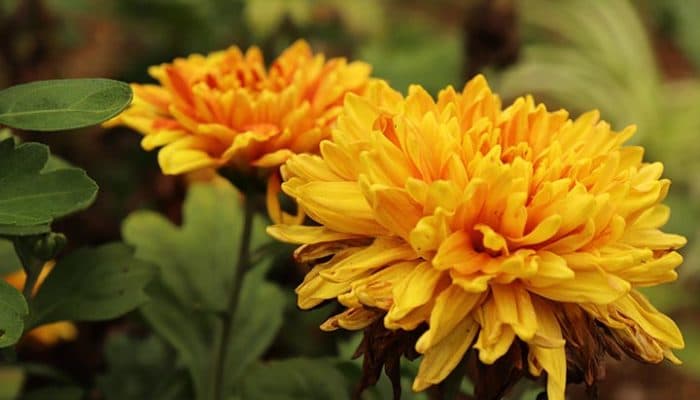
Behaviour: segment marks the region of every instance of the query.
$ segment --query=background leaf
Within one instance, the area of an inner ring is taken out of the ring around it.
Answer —
[[[160,277],[147,289],[152,300],[140,309],[149,325],[177,351],[179,359],[189,370],[196,396],[200,398],[207,391],[212,372],[212,357],[220,340],[222,326],[221,313],[226,310],[236,264],[243,220],[240,195],[230,186],[199,185],[190,187],[184,206],[184,225],[178,228],[157,213],[143,211],[132,214],[124,223],[123,234],[125,241],[136,248],[136,256],[160,267]],[[228,353],[224,355],[227,390],[231,390],[240,383],[238,379],[250,364],[256,360],[269,347],[281,325],[286,298],[277,286],[264,280],[267,265],[255,265],[244,277],[239,305],[235,315]],[[256,249],[269,240],[264,232],[264,219],[255,216],[251,248]]]
[[[29,325],[31,327],[61,320],[103,320],[117,317],[144,303],[147,299],[143,289],[153,276],[152,265],[134,258],[132,249],[120,243],[111,243],[92,249],[80,249],[61,259],[47,277],[33,301]]]
[[[28,307],[24,298],[20,292],[5,281],[0,279],[0,348],[12,345],[18,341],[22,336],[24,324],[24,318],[28,312]]]
[[[434,94],[447,85],[457,85],[463,82],[462,73],[462,59],[461,50],[463,46],[457,32],[448,30],[442,31],[436,30],[429,24],[419,18],[415,18],[408,24],[398,24],[386,30],[384,35],[380,40],[369,42],[359,48],[358,58],[364,60],[373,66],[373,75],[387,80],[393,87],[402,92],[406,93],[410,84],[420,84],[430,92]]]
[[[243,381],[241,399],[292,400],[304,400],[308,399],[323,400],[339,400],[350,399],[348,391],[348,385],[344,377],[337,369],[331,360],[317,359],[293,358],[280,361],[274,361],[267,363],[258,363],[251,368]]]
[[[53,131],[78,128],[98,124],[120,113],[131,102],[132,93],[128,84],[122,82],[106,79],[66,79],[60,80],[39,81],[15,86],[0,91],[0,123],[9,126],[19,129],[41,131]]]
[[[184,393],[187,385],[186,372],[181,368],[175,368],[175,357],[171,349],[155,335],[140,339],[121,334],[114,334],[107,339],[104,350],[109,370],[97,378],[97,386],[106,400],[136,399],[165,400],[188,399]]]
[[[0,239],[0,276],[3,276],[23,268],[15,252],[13,243],[9,240],[4,239]]]
[[[15,144],[12,138],[0,142],[0,215],[0,235],[31,234],[46,232],[53,219],[86,208],[94,201],[97,191],[97,184],[88,177],[83,170],[70,168],[54,170],[46,173],[41,172],[46,165],[49,154],[48,148],[44,145],[36,143]]]

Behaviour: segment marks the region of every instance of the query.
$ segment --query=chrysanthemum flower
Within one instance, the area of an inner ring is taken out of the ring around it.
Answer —
[[[77,329],[73,323],[66,321],[59,321],[52,323],[43,325],[31,330],[27,334],[28,338],[38,344],[45,346],[52,346],[61,341],[67,341],[74,340],[77,336]],[[22,290],[25,284],[26,278],[26,273],[22,270],[18,270],[4,277],[5,281],[17,289]],[[35,293],[48,275],[54,265],[53,260],[45,264],[38,278],[34,291]]]
[[[203,56],[198,54],[149,68],[150,75],[159,81],[159,85],[132,84],[135,97],[131,107],[110,123],[123,123],[145,135],[141,144],[147,151],[162,147],[159,153],[159,162],[164,174],[179,174],[205,168],[231,165],[244,169],[252,167],[275,167],[285,161],[291,154],[315,151],[321,139],[329,136],[330,128],[340,109],[345,93],[363,91],[369,81],[370,65],[360,62],[347,63],[343,58],[326,59],[322,54],[314,55],[306,42],[300,40],[287,49],[266,69],[261,51],[256,47],[251,47],[244,54],[237,46]]]
[[[644,163],[642,147],[622,145],[633,135],[634,126],[617,133],[593,111],[571,121],[565,111],[549,112],[530,97],[521,98],[505,109],[480,75],[468,83],[460,94],[450,87],[440,92],[436,101],[419,86],[412,86],[405,98],[380,81],[372,84],[366,97],[349,95],[330,140],[320,143],[321,155],[293,155],[282,168],[283,188],[319,226],[273,225],[267,231],[282,241],[301,244],[294,256],[314,266],[297,289],[299,307],[306,309],[335,298],[348,309],[324,322],[322,329],[361,329],[381,319],[386,329],[409,331],[426,329],[414,345],[423,358],[413,388],[420,391],[445,379],[470,348],[476,350],[481,364],[493,364],[518,342],[527,348],[524,367],[531,376],[546,374],[549,400],[564,400],[567,371],[580,372],[590,385],[606,351],[615,355],[614,345],[641,360],[658,363],[665,358],[678,362],[670,350],[684,347],[682,336],[672,320],[656,310],[635,288],[673,281],[682,258],[675,250],[685,244],[685,238],[660,231],[669,216],[669,208],[662,204],[671,182],[662,178],[662,163]]]

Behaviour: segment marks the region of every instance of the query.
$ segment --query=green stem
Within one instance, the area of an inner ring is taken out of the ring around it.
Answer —
[[[244,199],[245,212],[243,230],[240,245],[239,254],[233,278],[233,286],[231,290],[227,308],[222,317],[222,333],[215,347],[214,362],[212,400],[222,400],[224,396],[223,386],[224,382],[223,378],[227,352],[228,354],[231,333],[233,332],[235,316],[239,303],[242,284],[245,273],[249,269],[250,253],[250,246],[252,235],[252,228],[255,209],[255,197],[249,194]]]

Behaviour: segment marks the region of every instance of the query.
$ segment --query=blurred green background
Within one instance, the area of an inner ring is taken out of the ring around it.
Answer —
[[[433,93],[449,84],[460,88],[475,72],[486,73],[493,88],[506,102],[528,92],[553,109],[565,107],[574,115],[595,107],[618,130],[633,122],[639,127],[634,141],[645,146],[647,161],[662,161],[673,184],[667,201],[674,211],[667,230],[684,234],[689,240],[678,283],[647,291],[654,304],[675,318],[685,334],[687,347],[679,356],[686,362],[683,366],[647,366],[627,361],[620,365],[614,364],[601,388],[601,399],[700,398],[700,303],[698,271],[700,260],[697,223],[700,219],[700,113],[700,2],[677,0],[498,0],[488,1],[466,0],[138,0],[0,0],[0,87],[39,79],[98,76],[147,83],[147,67],[195,52],[202,53],[231,46],[260,45],[269,61],[296,38],[306,38],[317,52],[367,61],[374,66],[374,75],[388,80],[395,88],[405,91],[410,83],[420,83]],[[78,132],[39,136],[23,132],[23,139],[49,143],[54,152],[86,170],[102,187],[94,208],[62,222],[56,229],[67,233],[74,243],[95,244],[118,238],[121,220],[132,210],[147,207],[160,211],[178,222],[185,185],[180,179],[160,175],[154,155],[140,150],[139,135],[123,129],[92,128]],[[51,349],[25,349],[28,358],[57,366],[87,387],[96,387],[90,398],[121,398],[104,392],[124,389],[124,385],[144,385],[143,376],[159,376],[152,366],[173,358],[161,342],[147,334],[136,316],[110,323],[82,325],[80,340]],[[273,356],[351,354],[350,335],[322,335],[316,327],[332,310],[332,305],[309,313],[298,313],[290,300],[283,332],[269,351]],[[292,289],[301,279],[300,271],[279,268],[273,272],[275,280]],[[138,360],[126,359],[121,348],[138,348]],[[389,387],[385,385],[373,395],[383,399]],[[39,372],[33,379],[39,384],[48,378]],[[583,394],[572,388],[573,398]]]

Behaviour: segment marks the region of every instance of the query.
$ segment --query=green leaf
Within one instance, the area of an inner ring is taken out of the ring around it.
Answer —
[[[128,106],[132,98],[132,92],[128,84],[122,82],[106,79],[67,79],[59,80],[40,81],[14,86],[0,91],[0,123],[9,126],[19,129],[41,131],[54,131],[78,128],[98,124],[118,114]]]
[[[24,143],[16,146],[13,139],[6,139],[0,143],[0,216],[0,235],[23,235],[47,232],[53,219],[64,216],[87,207],[94,201],[97,191],[97,184],[88,177],[84,171],[72,168],[60,169],[42,173],[42,169],[46,166],[49,155],[48,146],[36,143]]]
[[[173,352],[165,343],[156,336],[150,336],[144,339],[132,338],[121,333],[108,337],[104,350],[108,368],[108,372],[97,377],[97,386],[106,400],[136,399],[167,400],[186,399],[187,379],[186,372],[180,368],[174,368],[175,361]]]
[[[151,300],[140,309],[153,330],[177,350],[180,361],[188,367],[197,398],[208,390],[209,380],[212,375],[212,362],[215,346],[221,339],[222,322],[221,315],[227,309],[229,293],[232,287],[242,230],[243,217],[240,196],[233,188],[199,184],[191,187],[184,205],[184,224],[179,228],[156,213],[144,211],[135,213],[128,217],[123,226],[124,240],[136,248],[136,256],[160,266],[160,277],[147,289]],[[264,280],[267,265],[255,265],[244,277],[239,301],[235,316],[227,354],[223,355],[226,375],[227,390],[233,390],[242,372],[266,350],[276,335],[281,323],[286,301],[282,291],[275,285]],[[257,248],[269,240],[264,232],[264,220],[256,215],[253,228],[252,248]]]
[[[3,276],[9,274],[22,268],[22,266],[15,252],[14,245],[10,240],[0,239],[0,276]]]
[[[410,24],[402,23],[386,28],[386,34],[379,40],[373,40],[358,48],[358,58],[366,61],[372,65],[373,75],[388,80],[391,85],[398,90],[405,92],[411,84],[420,84],[427,90],[434,94],[447,85],[455,85],[463,82],[462,71],[462,45],[458,31],[451,31],[435,25],[426,20],[412,18]],[[351,7],[349,2],[345,2]]]
[[[24,325],[24,318],[28,312],[28,307],[26,301],[20,292],[4,280],[0,279],[0,348],[10,346],[17,342],[22,336]]]
[[[151,264],[134,258],[132,250],[124,244],[112,243],[92,249],[80,249],[59,261],[43,283],[32,303],[32,308],[28,325],[32,327],[60,320],[102,320],[115,318],[143,304],[148,299],[143,290],[152,277],[153,271]]]
[[[263,280],[267,268],[255,268],[244,277],[240,301],[233,325],[235,329],[231,334],[229,352],[226,356],[225,364],[229,391],[233,389],[239,378],[241,378],[248,366],[257,360],[271,344],[283,322],[283,313],[285,309],[286,299],[282,290],[278,286]]]
[[[533,93],[538,101],[545,101],[550,108],[564,107],[575,115],[594,108],[600,109],[603,118],[612,123],[613,128],[620,129],[632,123],[639,125],[638,140],[656,127],[659,105],[659,77],[654,56],[642,22],[631,3],[625,0],[612,0],[604,2],[593,2],[582,0],[555,2],[544,0],[523,0],[518,3],[526,44],[518,63],[490,79],[501,96],[509,100],[527,93]],[[598,24],[593,24],[589,21],[602,21]]]
[[[324,400],[337,400],[350,399],[348,391],[348,385],[344,377],[337,369],[332,360],[318,359],[293,358],[285,360],[266,363],[259,363],[251,367],[243,381],[241,399],[291,400],[303,400],[307,399]]]

